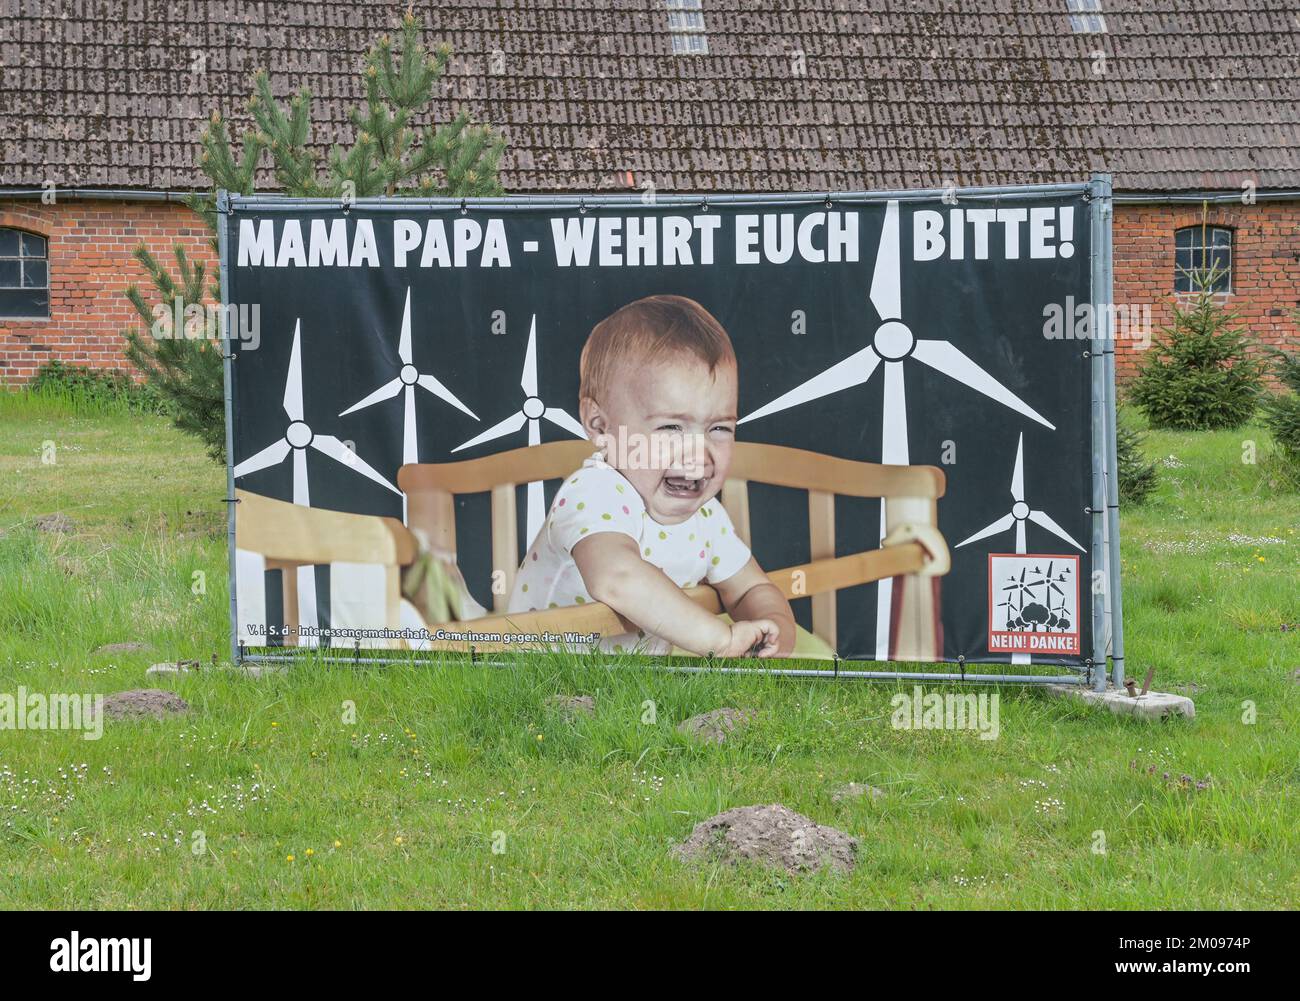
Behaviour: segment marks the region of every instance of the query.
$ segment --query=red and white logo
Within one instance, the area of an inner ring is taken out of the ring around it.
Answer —
[[[989,554],[989,652],[1008,653],[1075,655],[1081,653],[1081,635],[1079,621],[1079,556],[1058,554]]]

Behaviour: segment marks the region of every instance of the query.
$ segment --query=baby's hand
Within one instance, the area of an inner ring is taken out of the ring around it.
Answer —
[[[777,652],[780,633],[778,625],[769,618],[734,622],[730,628],[730,640],[726,648],[717,654],[722,657],[771,657]]]

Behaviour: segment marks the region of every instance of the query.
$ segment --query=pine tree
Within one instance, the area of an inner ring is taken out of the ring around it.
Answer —
[[[445,44],[428,53],[417,20],[409,10],[402,20],[397,41],[384,34],[368,52],[363,69],[366,101],[348,114],[357,134],[348,148],[334,143],[323,167],[311,145],[311,91],[304,85],[285,104],[276,98],[266,70],[255,73],[247,108],[253,121],[236,153],[227,123],[220,113],[214,111],[200,140],[200,167],[211,182],[210,192],[189,199],[189,206],[201,215],[211,232],[214,254],[217,246],[216,192],[221,189],[245,195],[253,194],[265,154],[269,154],[271,175],[281,194],[302,197],[358,198],[376,196],[490,196],[502,193],[498,172],[505,141],[489,127],[475,124],[465,111],[442,125],[413,126],[412,120],[428,110],[452,54]],[[224,401],[222,348],[205,330],[172,331],[166,320],[178,295],[185,306],[220,302],[219,285],[205,286],[205,268],[176,246],[176,277],[141,244],[133,254],[147,270],[159,311],[134,284],[126,292],[146,329],[125,331],[128,358],[167,402],[177,427],[201,438],[213,458],[224,462]]]
[[[1122,505],[1141,505],[1157,485],[1157,468],[1154,462],[1149,461],[1144,455],[1145,435],[1131,424],[1122,411],[1117,416],[1116,439],[1117,444],[1116,453],[1119,500]]]
[[[1152,427],[1190,430],[1238,428],[1254,414],[1263,381],[1263,364],[1248,355],[1249,342],[1243,330],[1235,325],[1239,315],[1226,309],[1214,288],[1216,272],[1208,271],[1194,273],[1194,291],[1189,299],[1175,299],[1173,326],[1164,327],[1132,386],[1131,399],[1146,414]]]
[[[1271,353],[1276,377],[1284,391],[1270,395],[1263,405],[1263,420],[1278,447],[1282,474],[1293,486],[1300,487],[1300,352],[1287,352],[1275,349]],[[1300,326],[1300,309],[1292,312],[1293,321]]]

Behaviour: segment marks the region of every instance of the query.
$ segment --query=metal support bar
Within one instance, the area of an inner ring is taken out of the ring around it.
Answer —
[[[1105,330],[1104,349],[1106,403],[1105,414],[1107,424],[1105,430],[1107,484],[1108,584],[1108,602],[1112,666],[1112,684],[1119,689],[1125,680],[1124,643],[1119,504],[1119,475],[1117,457],[1117,427],[1116,344],[1112,310],[1104,313]],[[1114,302],[1113,274],[1113,203],[1108,197],[1101,205],[1103,248],[1103,273],[1102,292],[1108,305]],[[1103,175],[1108,183],[1110,175]]]
[[[847,671],[841,668],[761,668],[733,667],[714,663],[699,665],[662,664],[650,662],[644,665],[645,669],[670,673],[703,673],[744,674],[835,679],[858,679],[878,681],[930,681],[1017,684],[1084,685],[1087,679],[1078,673],[1062,676],[891,671]],[[245,663],[285,663],[302,662],[355,665],[410,664],[428,664],[429,660],[412,650],[412,656],[352,658],[332,656],[320,657],[305,651],[301,654],[279,655],[248,655],[243,658]],[[513,656],[506,659],[477,657],[472,661],[457,657],[452,663],[477,667],[484,666],[508,668],[517,666],[519,660]],[[851,662],[840,660],[839,665]]]
[[[228,571],[230,615],[230,648],[232,664],[240,664],[242,656],[242,645],[239,641],[237,598],[237,566],[235,547],[236,503],[227,503]],[[222,343],[225,425],[226,499],[236,498],[233,469],[233,432],[232,355],[229,344]],[[224,188],[217,192],[217,210],[220,294],[223,317],[228,315],[226,308],[229,302],[229,252],[226,221],[230,208],[229,194]]]
[[[1109,217],[1103,218],[1103,207],[1109,208],[1111,191],[1109,175],[1096,175],[1091,182],[1091,293],[1094,321],[1094,337],[1089,355],[1091,395],[1091,442],[1092,446],[1090,515],[1091,519],[1090,576],[1088,583],[1092,610],[1091,676],[1094,689],[1104,692],[1107,682],[1106,659],[1106,591],[1094,586],[1095,574],[1107,566],[1104,532],[1106,508],[1105,467],[1106,412],[1108,395],[1105,388],[1105,365],[1101,341],[1096,339],[1095,318],[1103,314],[1107,305],[1105,247],[1104,229],[1109,225]]]

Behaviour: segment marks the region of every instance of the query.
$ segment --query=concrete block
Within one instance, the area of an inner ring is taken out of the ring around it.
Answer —
[[[1098,692],[1084,686],[1064,685],[1048,685],[1047,690],[1053,695],[1077,698],[1089,705],[1101,706],[1118,715],[1128,715],[1143,719],[1163,719],[1173,715],[1180,715],[1190,719],[1195,717],[1194,700],[1182,695],[1152,691],[1136,697],[1130,696],[1125,690],[1109,687],[1105,692]]]

